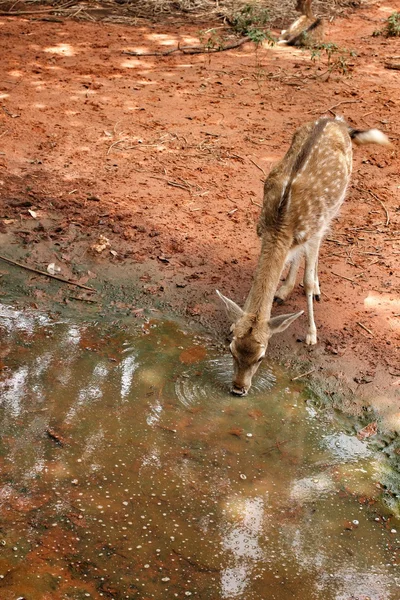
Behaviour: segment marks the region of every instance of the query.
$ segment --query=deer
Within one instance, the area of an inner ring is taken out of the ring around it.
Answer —
[[[360,130],[351,128],[342,117],[323,117],[303,125],[294,133],[290,147],[283,159],[271,170],[264,184],[264,197],[256,232],[261,239],[261,248],[250,291],[242,309],[235,302],[216,290],[232,323],[231,329],[232,339],[229,349],[233,358],[234,372],[231,393],[240,396],[246,395],[250,389],[253,377],[265,357],[271,336],[288,328],[304,311],[271,317],[273,302],[282,303],[287,299],[295,286],[297,273],[303,256],[305,260],[303,285],[306,297],[308,316],[308,329],[305,341],[307,345],[317,344],[317,331],[314,319],[313,299],[320,300],[320,288],[318,276],[318,254],[323,237],[344,201],[352,170],[352,139],[357,144],[372,143],[390,145],[389,138],[378,129]],[[277,290],[283,269],[288,262],[290,266],[285,283]]]
[[[287,30],[282,30],[281,34],[279,38],[278,44],[282,45],[299,46],[307,46],[317,41],[322,35],[323,24],[322,19],[314,17],[312,6],[312,0],[298,0],[296,7],[296,10],[301,13],[301,16],[293,22]]]

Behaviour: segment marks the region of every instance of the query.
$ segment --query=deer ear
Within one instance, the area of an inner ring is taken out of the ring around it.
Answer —
[[[274,317],[269,320],[269,326],[271,335],[276,333],[283,332],[286,328],[290,326],[293,321],[294,321],[304,313],[304,310],[299,312],[290,314],[286,314]]]
[[[229,318],[235,323],[243,314],[243,310],[234,302],[222,294],[216,289],[217,296],[223,301],[227,313]]]

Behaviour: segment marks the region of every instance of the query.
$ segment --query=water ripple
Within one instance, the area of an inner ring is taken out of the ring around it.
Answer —
[[[232,357],[228,354],[223,356],[205,361],[201,366],[201,372],[198,364],[194,365],[178,376],[175,382],[175,393],[179,401],[186,406],[191,406],[198,402],[213,401],[218,398],[226,398],[229,393],[232,381]],[[257,372],[254,378],[250,394],[255,394],[264,392],[272,388],[275,382],[275,377],[268,366],[266,365]]]

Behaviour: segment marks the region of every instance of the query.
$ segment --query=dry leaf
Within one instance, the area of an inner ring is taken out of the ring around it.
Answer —
[[[242,428],[238,428],[234,427],[228,431],[229,434],[240,438],[243,433],[243,429]]]
[[[371,423],[362,429],[357,432],[357,437],[359,440],[363,440],[372,436],[376,435],[377,431],[377,422],[371,422]]]

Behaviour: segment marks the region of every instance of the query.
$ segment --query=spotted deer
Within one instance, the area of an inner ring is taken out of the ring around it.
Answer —
[[[287,30],[282,30],[278,43],[293,46],[306,46],[318,41],[322,36],[323,23],[321,19],[314,16],[312,8],[312,0],[298,0],[296,7],[296,10],[301,13],[301,16],[293,22]]]
[[[271,317],[271,311],[274,299],[281,303],[288,297],[295,285],[297,272],[303,255],[305,259],[304,284],[308,313],[308,331],[306,337],[306,344],[317,344],[317,334],[313,310],[313,298],[320,299],[320,293],[317,264],[320,245],[324,235],[343,202],[350,178],[352,165],[352,139],[358,144],[374,143],[388,145],[389,141],[385,134],[376,129],[363,131],[351,129],[341,117],[332,118],[324,117],[304,125],[295,132],[289,149],[285,156],[271,171],[265,182],[263,204],[256,232],[261,238],[261,251],[249,294],[242,309],[234,302],[217,291],[233,323],[231,330],[233,337],[230,347],[234,365],[232,394],[244,396],[250,388],[253,377],[266,354],[269,340],[273,334],[283,331],[305,311]],[[277,290],[283,268],[287,262],[291,263],[287,278],[282,286]]]

